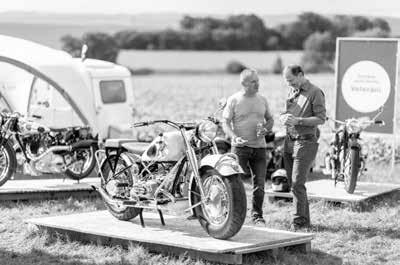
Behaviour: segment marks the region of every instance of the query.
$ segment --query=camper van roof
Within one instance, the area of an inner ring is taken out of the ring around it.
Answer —
[[[78,62],[67,53],[63,51],[50,48],[37,43],[18,38],[2,35],[0,35],[0,86],[1,94],[9,104],[12,110],[24,114],[28,112],[31,92],[33,86],[37,78],[42,79],[56,89],[72,107],[81,120],[83,124],[89,125],[95,130],[97,129],[96,118],[96,112],[94,104],[87,100],[93,98],[93,92],[91,88],[90,74],[84,64]]]
[[[125,67],[118,65],[114,63],[95,59],[92,59],[88,58],[83,61],[83,65],[84,65],[86,69],[91,75],[91,76],[100,77],[112,77],[110,76],[119,77],[126,77],[130,76],[130,74],[129,70]],[[75,58],[73,59],[81,63],[82,61],[80,58]]]

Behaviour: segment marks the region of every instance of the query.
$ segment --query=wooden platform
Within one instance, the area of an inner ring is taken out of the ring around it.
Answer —
[[[186,253],[193,258],[200,258],[208,260],[233,264],[241,264],[245,254],[263,251],[275,251],[279,248],[291,246],[296,247],[303,251],[309,251],[313,234],[298,233],[248,226],[243,226],[240,232],[234,237],[229,240],[218,240],[211,237],[204,231],[197,220],[187,220],[181,217],[164,215],[166,226],[161,225],[158,214],[150,212],[144,212],[145,228],[141,227],[139,217],[129,221],[119,221],[105,210],[87,213],[31,219],[27,221],[51,233],[63,234],[74,240],[112,245],[116,244],[126,246],[132,243],[137,243],[149,249],[149,251],[156,252],[178,254]]]
[[[388,184],[384,183],[380,183],[358,182],[354,193],[350,194],[345,191],[343,182],[338,183],[335,188],[333,180],[327,179],[312,181],[306,183],[307,193],[309,199],[314,199],[325,200],[335,202],[353,202],[358,203],[374,197],[382,195],[400,189],[400,185]],[[274,198],[291,198],[293,197],[292,193],[275,192],[269,189],[270,190],[266,190],[266,196]]]
[[[70,196],[77,197],[88,196],[86,197],[98,196],[98,192],[94,191],[91,185],[95,185],[99,183],[99,178],[87,178],[83,179],[78,183],[77,181],[69,179],[58,179],[45,179],[23,180],[10,180],[0,187],[0,201],[11,200],[20,200],[55,199],[70,197]]]

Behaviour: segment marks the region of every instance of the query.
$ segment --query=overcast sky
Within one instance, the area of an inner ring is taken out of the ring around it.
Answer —
[[[2,0],[0,6],[0,11],[35,11],[77,13],[151,13],[167,12],[190,13],[226,14],[239,13],[276,14],[299,13],[303,11],[312,11],[325,14],[357,14],[400,17],[400,0],[224,0],[121,0]]]

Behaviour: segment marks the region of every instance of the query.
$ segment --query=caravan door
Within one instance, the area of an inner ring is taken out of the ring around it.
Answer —
[[[109,79],[99,78],[93,78],[93,87],[95,99],[96,113],[99,130],[99,139],[128,137],[131,136],[131,131],[130,127],[133,122],[133,92],[130,78],[113,78]]]

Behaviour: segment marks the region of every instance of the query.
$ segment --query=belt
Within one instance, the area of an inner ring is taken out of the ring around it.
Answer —
[[[315,140],[316,138],[317,137],[313,134],[305,134],[303,135],[295,135],[297,136],[287,135],[287,136],[291,141],[304,140]]]

